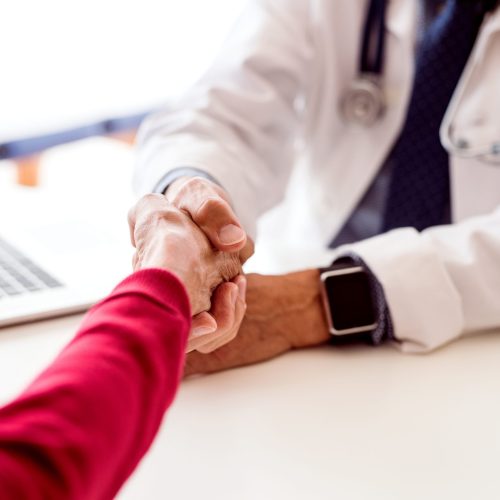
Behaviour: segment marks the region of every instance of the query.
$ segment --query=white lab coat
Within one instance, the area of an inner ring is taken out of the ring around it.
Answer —
[[[263,0],[251,2],[215,64],[204,78],[178,102],[147,120],[141,131],[136,186],[140,193],[150,192],[169,170],[186,165],[207,171],[225,187],[244,226],[253,236],[258,217],[282,200],[293,167],[301,156],[298,179],[301,189],[300,218],[290,209],[287,222],[296,238],[317,241],[324,249],[356,206],[383,163],[402,126],[412,86],[418,17],[416,0],[391,0],[387,12],[384,87],[388,102],[385,116],[369,129],[346,124],[339,112],[339,99],[357,73],[359,48],[367,0]],[[474,160],[450,157],[453,224],[420,232],[404,227],[348,247],[363,257],[384,286],[400,348],[412,352],[431,350],[462,335],[479,330],[500,327],[500,209],[500,167]],[[473,141],[500,140],[500,8],[486,18],[443,125],[454,137]],[[330,254],[317,264],[322,266],[331,258]]]

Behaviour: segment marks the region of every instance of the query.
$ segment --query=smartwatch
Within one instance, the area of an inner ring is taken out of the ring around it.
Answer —
[[[377,328],[377,314],[373,298],[369,273],[361,266],[357,265],[348,258],[344,260],[340,259],[327,268],[320,269],[320,287],[326,316],[330,333],[335,337],[345,337],[360,338],[360,334],[366,337]]]

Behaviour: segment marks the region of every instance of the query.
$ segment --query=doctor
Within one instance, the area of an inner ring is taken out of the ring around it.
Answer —
[[[299,200],[289,205],[281,226],[292,228],[292,240],[316,241],[325,250],[317,269],[280,276],[248,276],[247,313],[236,338],[212,355],[193,354],[188,360],[188,372],[207,372],[266,359],[290,349],[327,342],[367,341],[375,345],[389,340],[404,352],[426,352],[474,331],[500,327],[500,7],[496,1],[468,0],[258,0],[251,2],[222,53],[206,76],[176,104],[148,118],[140,133],[136,186],[140,192],[163,192],[172,203],[187,211],[218,249],[250,255],[258,217],[282,200],[293,169],[300,182]],[[215,321],[205,323],[207,333],[216,329]]]

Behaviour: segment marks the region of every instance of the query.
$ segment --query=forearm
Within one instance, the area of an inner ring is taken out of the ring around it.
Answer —
[[[242,325],[235,339],[211,354],[190,353],[187,358],[186,375],[197,373],[209,373],[268,360],[293,349],[327,343],[330,337],[321,301],[319,285],[319,271],[314,269],[277,276],[270,276],[254,274],[247,275],[248,286],[247,291],[247,309]]]
[[[173,399],[181,376],[185,346],[190,324],[189,301],[179,281],[171,275],[161,270],[149,270],[138,273],[121,283],[110,296],[87,315],[78,334],[53,363],[17,400],[0,410],[0,489],[4,498],[96,499],[113,497],[149,446],[158,428],[165,410]]]
[[[275,307],[267,319],[259,310],[259,303],[256,297],[254,306],[249,312],[250,317],[263,322],[268,321],[274,332],[282,334],[287,340],[292,348],[298,348],[321,344],[327,342],[330,338],[320,292],[319,272],[316,268],[275,277],[278,282],[278,289],[284,293],[283,297],[276,296],[273,301]]]

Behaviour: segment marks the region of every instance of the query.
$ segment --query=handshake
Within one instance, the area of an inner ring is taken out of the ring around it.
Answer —
[[[240,225],[223,190],[211,182],[197,178],[182,178],[173,183],[166,195],[152,194],[144,196],[129,213],[129,224],[132,243],[136,250],[133,260],[134,270],[154,267],[166,269],[175,274],[185,285],[190,301],[193,318],[191,332],[188,343],[188,352],[196,350],[202,353],[212,352],[230,341],[236,336],[246,310],[246,279],[242,272],[242,264],[253,254],[253,244]]]

